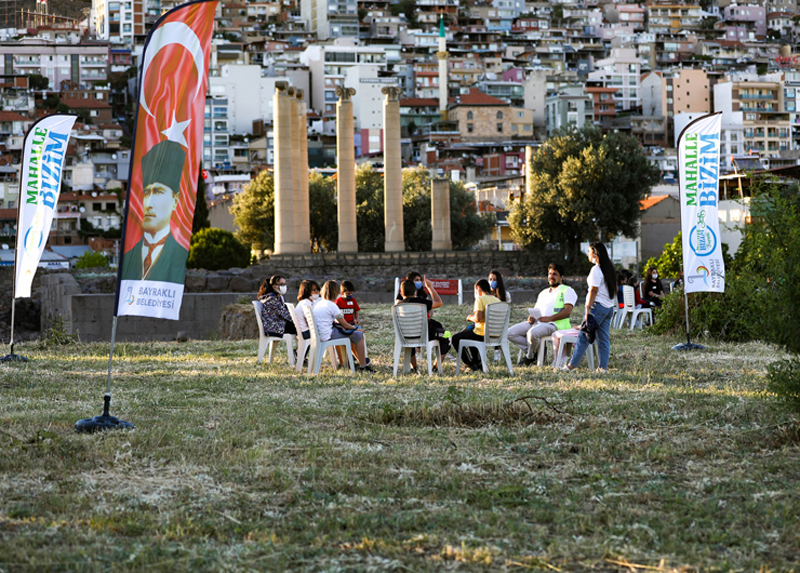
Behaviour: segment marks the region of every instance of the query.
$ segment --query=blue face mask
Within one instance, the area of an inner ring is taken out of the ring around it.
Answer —
[[[490,284],[490,288],[493,290],[497,289],[497,285],[498,285],[497,281],[491,281]]]
[[[419,290],[423,288],[423,282],[419,281],[415,281],[414,284],[416,289]]]
[[[351,295],[347,295],[343,298],[345,298],[345,300],[352,300],[353,296]]]

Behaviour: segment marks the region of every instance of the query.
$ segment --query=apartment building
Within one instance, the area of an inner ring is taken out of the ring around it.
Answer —
[[[318,40],[324,40],[340,38],[359,38],[358,4],[357,0],[300,0],[300,16],[305,25],[307,30],[316,35]]]
[[[615,108],[618,111],[637,109],[641,103],[639,87],[641,63],[634,48],[612,48],[610,57],[599,60],[596,64],[597,69],[588,74],[588,79],[599,83],[605,88],[615,88],[614,98]]]
[[[116,44],[134,45],[136,36],[144,36],[147,30],[146,22],[153,23],[161,13],[162,9],[160,0],[92,0],[91,17],[95,33],[97,38]]]
[[[546,98],[546,118],[547,124],[546,129],[548,138],[556,129],[569,128],[581,128],[586,124],[594,123],[594,99],[592,95],[586,93],[583,85],[565,85],[556,93]]]
[[[701,28],[702,10],[699,5],[692,5],[673,3],[656,3],[647,6],[649,30],[652,33],[677,33],[690,30],[698,30]]]
[[[100,43],[84,44],[67,44],[45,41],[34,37],[8,42],[0,42],[0,75],[21,75],[38,74],[49,79],[50,90],[58,90],[64,81],[90,86],[100,82],[105,83],[108,79],[109,55],[109,45]]]

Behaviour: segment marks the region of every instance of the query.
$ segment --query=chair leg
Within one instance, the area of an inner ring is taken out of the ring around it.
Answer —
[[[433,355],[432,348],[428,347],[423,347],[425,348],[420,348],[420,355],[424,349],[425,350],[428,373],[428,377],[432,376],[433,370]]]
[[[411,369],[411,348],[407,347],[403,349],[403,370],[402,370],[404,374],[408,374]]]
[[[297,358],[295,366],[298,372],[302,372],[304,360],[309,350],[310,345],[307,340],[303,339],[301,336],[298,340],[298,347]]]
[[[267,345],[266,338],[260,336],[259,342],[259,346],[257,358],[257,364],[261,364],[263,360],[266,351]]]
[[[309,372],[313,374],[319,374],[324,353],[321,348],[317,348],[314,354],[313,367],[310,360],[309,362]]]
[[[460,346],[456,352],[456,370],[455,374],[458,376],[460,374],[461,360],[461,354],[463,351],[463,347]]]
[[[295,356],[294,347],[295,335],[284,335],[283,339],[286,344],[289,365],[293,368],[295,365]]]
[[[480,347],[478,347],[478,351],[482,362],[482,370],[484,373],[488,373],[488,369],[487,350],[485,344]]]
[[[344,351],[347,355],[349,360],[349,364],[351,372],[355,373],[356,370],[355,367],[353,355],[349,340],[347,340],[347,345],[343,347]]]
[[[595,343],[588,345],[587,352],[587,357],[590,370],[595,370],[595,358],[594,360],[595,352]],[[599,354],[598,357],[599,359]]]
[[[501,346],[501,350],[503,355],[504,355],[507,367],[508,367],[509,373],[513,375],[513,369],[510,352],[510,348],[506,340]]]
[[[396,344],[394,350],[393,373],[393,377],[397,377],[398,370],[400,358],[403,348],[398,344]]]
[[[331,346],[332,347],[328,347],[327,353],[330,359],[331,365],[334,370],[338,367],[337,355],[335,347]]]
[[[277,346],[277,341],[273,340],[270,340],[269,344],[268,361],[269,364],[272,364],[273,360],[274,352],[276,344]]]

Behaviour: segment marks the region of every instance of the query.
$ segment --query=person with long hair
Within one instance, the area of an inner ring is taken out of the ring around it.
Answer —
[[[666,295],[662,284],[659,278],[657,269],[652,266],[647,269],[644,281],[642,285],[642,299],[650,304],[650,306],[660,307]]]
[[[307,340],[310,339],[310,331],[305,317],[304,310],[305,307],[312,308],[316,302],[320,299],[320,288],[317,282],[306,279],[301,282],[297,298],[298,302],[295,308],[295,316],[298,326],[300,327],[303,338]]]
[[[496,270],[492,270],[489,274],[488,279],[491,290],[491,294],[503,302],[511,303],[511,297],[504,284],[502,273]]]
[[[596,325],[596,338],[599,349],[599,366],[598,371],[605,372],[608,367],[610,351],[610,329],[617,288],[616,271],[605,246],[602,242],[595,242],[590,245],[587,253],[589,260],[594,264],[587,278],[589,289],[586,300],[584,322],[590,324],[590,316]],[[590,342],[588,332],[582,328],[572,357],[568,364],[563,367],[571,371],[579,365]]]
[[[365,345],[362,331],[355,325],[348,323],[345,319],[341,309],[334,302],[340,292],[340,285],[335,281],[330,280],[325,282],[321,290],[321,299],[313,306],[312,313],[319,332],[320,339],[324,341],[335,339],[350,338],[352,351],[358,363],[357,372],[374,372],[366,358]]]
[[[292,318],[283,298],[287,291],[286,280],[278,275],[263,280],[258,293],[258,300],[262,303],[261,310],[261,316],[265,334],[271,336],[281,337],[285,334],[297,334]]]

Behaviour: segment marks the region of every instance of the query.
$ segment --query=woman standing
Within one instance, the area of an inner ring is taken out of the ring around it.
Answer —
[[[610,327],[615,303],[616,281],[616,272],[604,244],[599,241],[591,244],[587,253],[589,259],[594,265],[587,278],[589,289],[586,300],[584,322],[588,323],[590,315],[596,324],[596,337],[599,348],[599,366],[598,371],[603,372],[607,371],[610,352]],[[581,330],[575,350],[571,359],[564,369],[572,370],[579,365],[587,348],[590,344],[587,332]]]
[[[650,267],[647,271],[644,282],[642,286],[643,290],[643,300],[651,304],[649,306],[661,307],[662,302],[665,297],[663,286],[659,278],[657,269],[654,267]]]
[[[263,281],[259,290],[258,299],[262,304],[261,314],[265,335],[281,337],[285,334],[297,334],[291,315],[285,304],[283,296],[287,292],[286,282],[283,277],[276,275]]]

